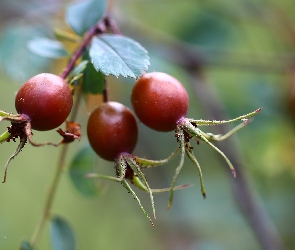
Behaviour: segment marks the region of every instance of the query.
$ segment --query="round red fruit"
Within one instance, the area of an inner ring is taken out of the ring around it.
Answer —
[[[55,74],[43,73],[30,78],[19,90],[15,98],[15,106],[18,113],[26,115],[30,118],[32,129],[43,131],[54,129],[61,125],[67,118],[70,113],[73,103],[71,90],[65,80]]]
[[[177,121],[186,116],[189,105],[189,98],[186,90],[182,84],[175,78],[165,73],[157,72],[152,72],[145,74],[137,80],[133,88],[131,96],[131,100],[134,111],[141,122],[152,129],[164,132],[170,131],[175,129],[177,125]]]
[[[114,102],[106,102],[96,108],[91,114],[88,121],[87,130],[88,139],[91,146],[96,153],[102,158],[106,160],[112,161],[116,160],[118,156],[122,153],[132,153],[135,147],[137,142],[138,132],[137,123],[133,113],[127,107],[120,103]]]

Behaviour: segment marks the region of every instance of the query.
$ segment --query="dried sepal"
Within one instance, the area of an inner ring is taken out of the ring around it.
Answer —
[[[22,139],[21,139],[19,144],[15,152],[11,155],[7,161],[6,166],[5,164],[5,169],[4,178],[2,183],[5,183],[6,182],[7,174],[8,169],[10,161],[13,159],[14,159],[14,157],[18,155],[18,154],[22,149],[26,143],[27,142],[27,138],[26,137]]]

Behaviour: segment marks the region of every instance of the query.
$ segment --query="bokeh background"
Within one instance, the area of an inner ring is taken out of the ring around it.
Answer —
[[[188,116],[197,119],[217,119],[214,114],[220,117],[235,117],[262,107],[260,114],[256,116],[253,122],[233,136],[234,142],[219,144],[229,152],[229,156],[239,160],[240,169],[235,181],[220,155],[203,143],[195,146],[195,154],[201,165],[207,192],[207,199],[203,199],[200,192],[198,172],[187,159],[177,184],[192,183],[193,187],[176,192],[171,210],[166,210],[168,194],[155,195],[157,218],[154,230],[133,199],[120,184],[101,180],[102,192],[94,197],[85,197],[75,190],[65,169],[53,206],[53,214],[63,216],[74,229],[78,248],[91,250],[102,249],[216,250],[235,249],[283,249],[276,245],[271,248],[261,246],[261,237],[267,237],[267,231],[257,236],[255,221],[250,225],[249,218],[254,211],[242,212],[235,188],[243,189],[244,178],[262,216],[267,223],[267,228],[278,237],[285,249],[295,249],[295,194],[295,152],[295,2],[288,0],[277,1],[273,0],[203,1],[191,0],[113,0],[112,12],[123,34],[140,42],[149,52],[151,60],[149,71],[162,71],[172,75],[182,81],[190,94],[190,107]],[[0,109],[15,113],[14,96],[20,85],[35,74],[43,72],[61,73],[67,60],[48,60],[33,54],[27,48],[28,40],[42,35],[53,37],[53,27],[68,29],[63,20],[67,1],[47,0],[0,0]],[[27,145],[10,164],[7,183],[0,185],[0,249],[18,249],[22,240],[30,239],[38,222],[59,155],[60,148],[37,148]],[[177,146],[173,133],[158,133],[140,125],[139,142],[134,154],[153,159],[166,158]],[[144,172],[152,188],[169,187],[179,158],[169,164]],[[129,98],[134,80],[109,77],[110,98],[131,107]],[[85,128],[91,107],[88,98],[84,98],[79,109],[78,120],[82,126],[83,137],[80,142],[72,143],[67,158],[68,164],[80,149],[87,146]],[[9,142],[0,145],[0,166],[4,166],[8,158],[16,150],[17,143]],[[115,176],[113,165],[97,158],[95,172]],[[35,141],[59,141],[55,131],[33,133]],[[50,250],[49,227],[46,227],[38,245],[38,249]],[[148,195],[136,190],[146,209],[151,215],[151,208]],[[0,129],[4,132],[9,123],[1,122]],[[101,97],[91,97],[96,102],[101,101]],[[204,130],[209,132],[215,130],[211,127]],[[240,202],[248,201],[240,196]]]

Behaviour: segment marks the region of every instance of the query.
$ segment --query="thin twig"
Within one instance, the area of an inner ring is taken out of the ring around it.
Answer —
[[[69,146],[69,144],[63,144],[62,147],[58,161],[56,170],[53,179],[49,188],[48,194],[46,198],[43,211],[40,219],[38,224],[35,229],[35,230],[31,239],[31,243],[32,247],[35,247],[47,221],[50,217],[50,213],[51,209],[56,193],[59,182],[62,175],[63,169],[65,165],[65,161]],[[71,114],[71,120],[75,120],[78,111],[79,105],[81,98],[81,88],[77,88],[79,89],[75,92],[77,93],[76,100],[73,110]]]
[[[253,230],[257,239],[263,248],[267,250],[282,250],[284,248],[278,233],[275,227],[272,223],[266,211],[260,204],[259,198],[255,194],[250,187],[248,179],[243,169],[246,167],[244,163],[246,162],[243,157],[243,153],[238,144],[231,136],[223,143],[219,145],[219,147],[231,161],[235,168],[237,175],[237,179],[229,178],[233,187],[234,197]],[[195,94],[202,105],[208,118],[212,118],[220,120],[228,119],[222,103],[219,99],[217,94],[214,91],[204,80],[201,76],[199,71],[196,73],[191,71],[191,83],[194,89]],[[212,127],[217,134],[224,134],[228,130],[225,125],[219,126]],[[227,164],[223,166],[227,168]]]
[[[280,55],[262,56],[264,63],[258,64],[251,59],[251,55],[247,54],[243,55],[229,51],[216,51],[202,50],[200,47],[192,46],[181,41],[174,37],[170,36],[136,20],[125,17],[119,22],[124,22],[130,29],[134,28],[142,33],[137,32],[138,38],[142,35],[147,43],[158,48],[164,48],[156,50],[164,52],[160,55],[167,60],[169,60],[186,69],[189,73],[191,77],[191,83],[194,89],[195,94],[204,108],[204,111],[208,118],[220,120],[224,120],[228,119],[225,109],[212,88],[211,90],[202,77],[202,69],[206,66],[212,66],[236,68],[247,70],[274,72],[280,73],[288,70],[294,61],[295,55]],[[219,145],[219,148],[229,157],[237,172],[238,179],[230,178],[234,192],[234,196],[239,206],[252,228],[255,234],[257,239],[263,248],[267,250],[282,250],[284,248],[278,233],[266,211],[260,204],[259,199],[252,191],[246,175],[243,170],[245,161],[241,150],[232,138],[228,138],[225,142]],[[227,130],[225,125],[214,127],[217,134],[225,134]],[[270,64],[270,62],[276,62],[277,60],[281,63]],[[246,60],[241,60],[241,58],[246,58]],[[232,58],[238,58],[233,61]]]
[[[236,69],[244,71],[249,71],[273,73],[283,73],[287,71],[294,62],[295,58],[295,53],[265,54],[267,53],[261,54],[242,53],[238,51],[228,50],[212,49],[187,43],[176,38],[162,31],[157,30],[155,27],[151,27],[137,19],[126,16],[122,17],[118,15],[119,22],[131,30],[136,30],[136,34],[137,40],[144,41],[144,45],[153,48],[157,48],[157,55],[177,64],[185,68],[195,69],[197,67],[212,67],[233,70],[231,69]]]
[[[50,213],[52,206],[60,180],[63,169],[65,165],[65,161],[69,146],[68,144],[63,144],[58,161],[55,173],[47,194],[42,214],[38,224],[37,225],[31,239],[31,243],[32,247],[35,247],[44,229],[46,223],[50,216]],[[79,48],[77,50],[72,57],[69,63],[63,72],[61,76],[65,79],[71,71],[75,66],[76,62],[82,54],[84,50],[91,40],[91,38],[100,32],[105,31],[102,25],[99,24],[90,29],[90,30],[85,36],[85,37]],[[71,119],[73,122],[76,118],[81,98],[81,89],[79,86],[76,91],[76,100],[71,115]]]
[[[82,42],[79,46],[79,47],[74,53],[70,61],[67,66],[64,70],[61,75],[61,77],[65,79],[73,69],[75,66],[77,61],[81,56],[85,50],[85,49],[89,44],[94,36],[98,34],[103,33],[106,31],[105,21],[103,18],[103,21],[92,27],[86,34]]]

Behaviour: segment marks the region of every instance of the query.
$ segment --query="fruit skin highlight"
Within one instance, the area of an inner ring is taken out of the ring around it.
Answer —
[[[56,75],[47,73],[41,73],[31,78],[24,84],[21,87],[17,93],[15,99],[15,108],[19,114],[23,114],[29,117],[31,123],[32,129],[43,131],[51,130],[56,128],[62,124],[67,118],[72,108],[73,104],[72,94],[68,85],[64,79]]]
[[[152,72],[145,74],[137,80],[132,90],[131,96],[131,100],[134,111],[141,122],[152,129],[159,131],[166,132],[176,129],[177,123],[181,118],[185,118],[189,107],[189,98],[186,90],[182,84],[175,78],[165,73],[157,72]]]
[[[107,102],[102,104],[95,109],[93,111],[88,119],[87,130],[88,139],[93,150],[102,158],[109,161],[114,161],[119,157],[121,153],[126,153],[131,154],[136,146],[138,135],[138,129],[136,120],[134,115],[131,110],[122,104],[117,102]]]

